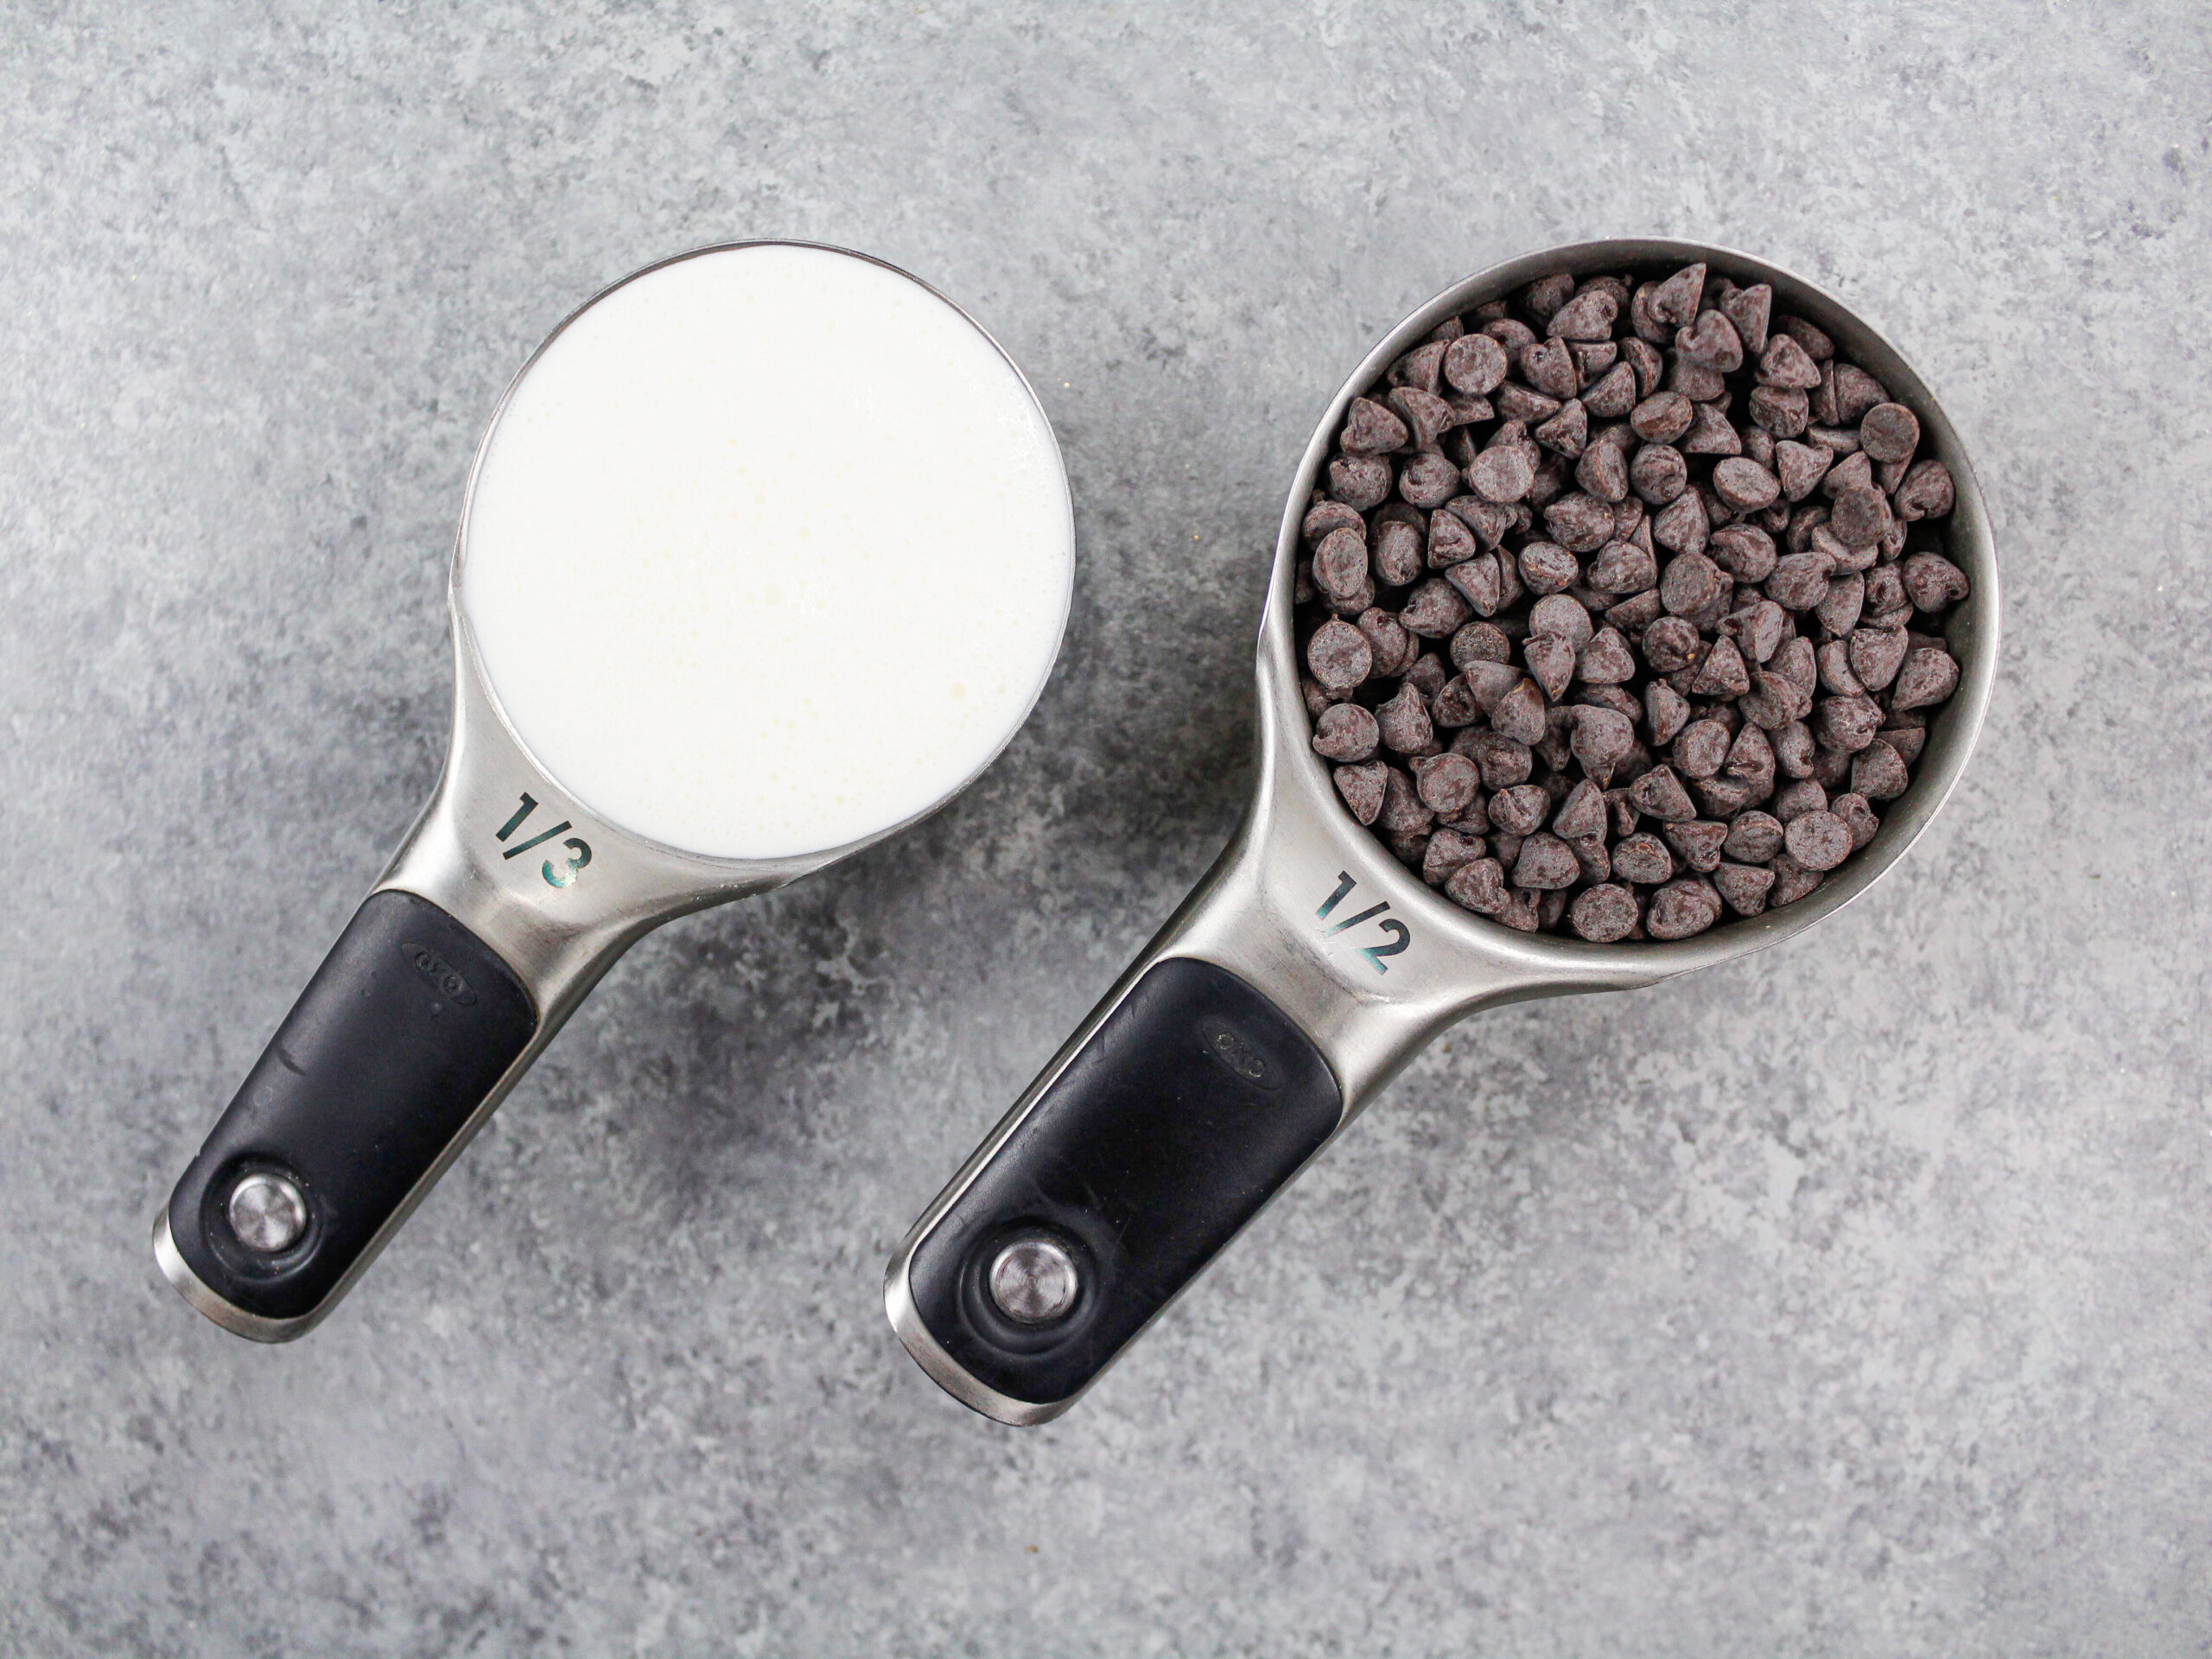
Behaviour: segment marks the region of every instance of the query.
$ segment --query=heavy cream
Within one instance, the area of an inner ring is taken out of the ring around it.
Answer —
[[[695,855],[766,860],[840,848],[920,816],[979,773],[1026,718],[1057,656],[1071,587],[1072,532],[1065,475],[1051,429],[1013,366],[972,321],[911,278],[863,258],[822,249],[763,244],[705,253],[658,268],[609,292],[567,324],[517,383],[486,442],[469,501],[459,569],[461,605],[501,709],[531,754],[589,810],[630,832]]]

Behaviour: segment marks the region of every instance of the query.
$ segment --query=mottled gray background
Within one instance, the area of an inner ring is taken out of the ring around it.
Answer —
[[[11,7],[0,20],[0,1649],[32,1655],[2205,1654],[2212,1634],[2212,1173],[2205,928],[2212,41],[2202,6],[1641,4],[348,5]],[[1484,1016],[1439,1046],[1067,1421],[1020,1433],[971,1417],[913,1369],[882,1322],[878,1274],[893,1240],[1217,849],[1248,777],[1249,632],[1286,478],[1324,400],[1377,333],[1448,279],[1531,246],[1625,232],[1730,242],[1806,271],[1885,329],[1945,401],[1978,462],[2009,581],[2006,657],[1986,740],[1955,802],[1903,868],[1852,911],[1784,949],[1666,988]],[[1082,543],[1067,655],[1030,725],[978,789],[920,832],[772,899],[675,924],[620,965],[347,1304],[304,1344],[258,1349],[191,1314],[154,1274],[148,1218],[431,785],[448,706],[443,569],[470,452],[501,385],[549,325],[601,283],[687,245],[772,233],[854,244],[910,266],[973,308],[1035,378],[1066,447]]]

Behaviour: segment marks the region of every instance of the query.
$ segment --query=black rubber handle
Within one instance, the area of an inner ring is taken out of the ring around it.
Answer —
[[[317,1308],[529,1043],[538,1019],[524,986],[493,951],[439,907],[413,894],[389,890],[370,895],[322,963],[178,1184],[168,1205],[169,1230],[180,1255],[209,1288],[243,1311],[276,1319],[297,1318]],[[258,1172],[282,1178],[305,1200],[306,1224],[296,1243],[270,1254],[249,1247],[232,1227],[229,1200],[240,1181]]]
[[[914,1252],[908,1287],[922,1321],[946,1351],[977,1380],[1019,1402],[1052,1405],[1078,1393],[1182,1287],[1196,1275],[1328,1138],[1342,1117],[1342,1096],[1327,1062],[1309,1039],[1261,993],[1217,965],[1181,957],[1154,963],[1103,1023]],[[1044,1323],[1025,1323],[1005,1314],[989,1287],[993,1264],[1008,1246],[1027,1237],[1051,1240],[1073,1262],[1077,1290],[1066,1312]]]

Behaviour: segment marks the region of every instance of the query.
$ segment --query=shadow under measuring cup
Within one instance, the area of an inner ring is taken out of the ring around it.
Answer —
[[[1057,658],[1072,585],[1072,519],[1053,433],[1020,372],[967,314],[906,272],[861,255],[810,245],[752,242],[702,249],[645,269],[597,296],[556,328],[510,385],[477,452],[449,583],[457,682],[449,753],[434,798],[281,1026],[154,1222],[162,1273],[192,1306],[232,1332],[269,1342],[298,1337],[325,1316],[613,962],[632,942],[671,916],[775,888],[914,823],[976,779],[1026,720]]]
[[[1957,435],[1917,376],[1873,329],[1813,284],[1752,258],[1698,244],[1627,239],[1576,245],[1519,258],[1456,283],[1391,330],[1338,391],[1305,452],[1281,527],[1258,646],[1258,779],[1246,816],[1217,864],[915,1224],[888,1266],[884,1298],[893,1328],[925,1372],[967,1406],[1007,1424],[1039,1424],[1063,1413],[1293,1177],[1436,1035],[1471,1012],[1537,997],[1641,987],[1778,943],[1835,912],[1877,880],[1924,828],[1962,773],[1989,702],[1998,650],[1998,572],[1985,510]],[[1946,628],[1961,673],[1955,694],[1932,718],[1918,768],[1866,847],[1808,898],[1683,940],[1602,944],[1512,930],[1470,912],[1429,889],[1346,810],[1311,742],[1294,636],[1293,602],[1302,518],[1351,403],[1441,323],[1553,273],[1668,272],[1701,262],[1743,283],[1770,283],[1777,309],[1809,320],[1909,407],[1956,485],[1947,551],[1972,584]]]

